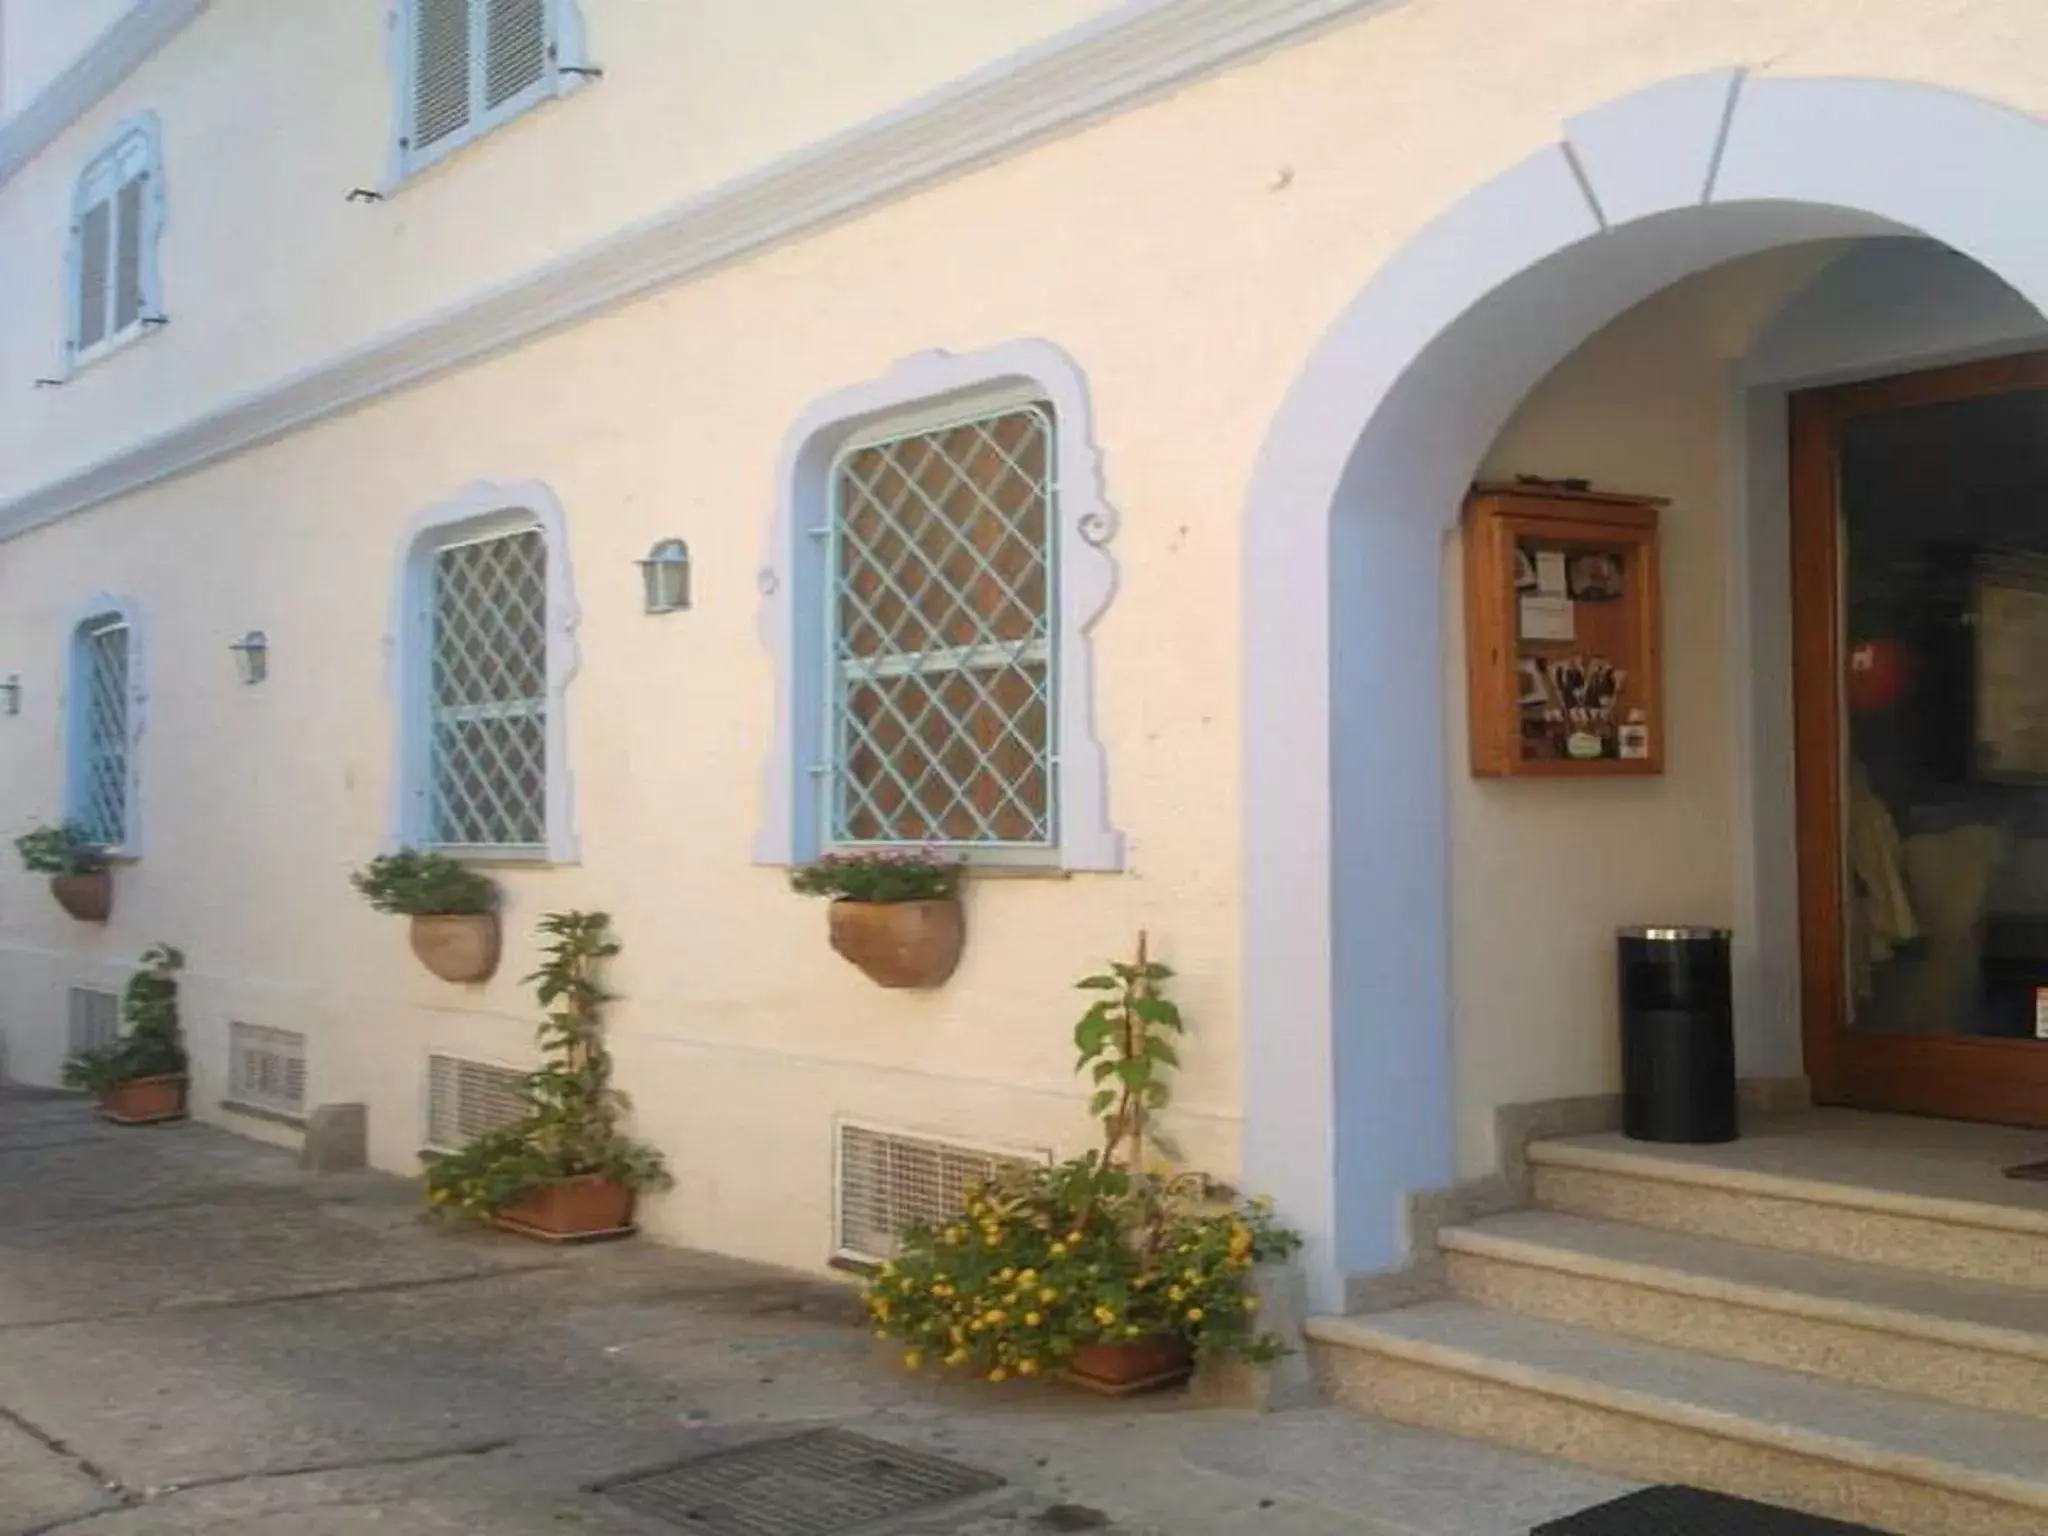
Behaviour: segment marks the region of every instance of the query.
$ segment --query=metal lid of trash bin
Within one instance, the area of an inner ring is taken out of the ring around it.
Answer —
[[[1702,926],[1634,926],[1617,929],[1617,937],[1658,942],[1674,942],[1726,940],[1732,937],[1730,929]]]

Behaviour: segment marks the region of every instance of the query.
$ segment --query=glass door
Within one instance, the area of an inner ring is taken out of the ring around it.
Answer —
[[[1808,1070],[1823,1102],[2048,1126],[2048,354],[2033,354],[1795,395],[1792,404],[1795,685],[1804,1005]]]

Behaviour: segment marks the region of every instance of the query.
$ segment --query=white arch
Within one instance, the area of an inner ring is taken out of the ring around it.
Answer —
[[[1516,403],[1591,331],[1673,281],[1746,253],[1806,240],[1877,233],[1925,234],[1961,251],[2048,311],[2048,254],[2033,200],[2048,178],[2048,125],[1992,103],[1924,86],[1876,81],[1758,79],[1733,71],[1669,81],[1570,120],[1562,137],[1453,206],[1390,260],[1329,330],[1286,396],[1252,474],[1244,525],[1245,1181],[1275,1194],[1307,1235],[1311,1293],[1321,1307],[1341,1304],[1343,1275],[1384,1268],[1400,1259],[1402,1195],[1450,1183],[1453,1175],[1443,691],[1437,668],[1369,666],[1441,631],[1440,543],[1473,467]]]

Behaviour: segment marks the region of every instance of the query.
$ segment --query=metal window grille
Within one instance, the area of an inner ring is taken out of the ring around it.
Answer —
[[[454,1151],[487,1132],[515,1123],[528,1113],[524,1072],[484,1062],[438,1054],[428,1058],[428,1096],[426,1145],[433,1150]]]
[[[69,989],[67,1003],[67,1051],[74,1052],[99,1049],[112,1044],[119,1038],[119,999],[114,992],[92,988],[74,987]]]
[[[546,554],[543,534],[531,529],[443,547],[434,554],[430,696],[429,841],[442,846],[537,847],[545,843],[547,689]]]
[[[299,1032],[235,1022],[229,1025],[229,1097],[237,1102],[291,1114],[301,1113],[305,1104],[305,1035]]]
[[[1054,419],[1049,405],[1034,404],[848,448],[834,467],[831,545],[829,828],[835,843],[937,843],[1044,848],[1056,842],[1053,705],[1056,684]]]
[[[128,791],[130,631],[120,618],[89,621],[81,630],[83,685],[79,801],[74,818],[93,841],[106,846],[119,846],[126,838]]]
[[[837,1128],[835,1214],[837,1252],[843,1257],[863,1262],[880,1262],[896,1253],[900,1232],[912,1221],[940,1222],[962,1210],[972,1187],[991,1181],[1003,1173],[1049,1161],[1049,1154],[980,1147],[842,1121]]]

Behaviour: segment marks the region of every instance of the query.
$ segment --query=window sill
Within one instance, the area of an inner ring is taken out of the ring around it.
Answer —
[[[68,384],[84,372],[126,351],[166,328],[167,322],[160,321],[154,324],[137,324],[114,337],[97,344],[89,352],[71,357],[62,374],[62,381]]]
[[[268,1122],[303,1131],[306,1125],[304,1116],[240,1101],[224,1098],[219,1105],[225,1111],[248,1118]]]

